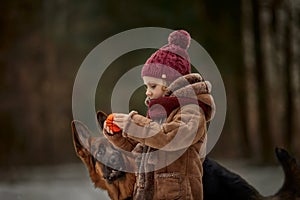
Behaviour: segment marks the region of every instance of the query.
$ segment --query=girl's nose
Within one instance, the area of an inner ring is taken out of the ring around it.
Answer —
[[[151,94],[151,90],[150,92],[147,88],[146,92],[146,96],[148,96],[148,98]]]

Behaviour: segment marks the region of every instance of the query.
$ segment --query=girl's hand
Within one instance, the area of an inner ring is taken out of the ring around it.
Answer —
[[[113,123],[117,125],[120,128],[124,130],[125,126],[126,128],[127,123],[129,123],[132,115],[137,113],[136,111],[132,111],[128,114],[120,113],[116,113],[112,114],[114,115]]]
[[[115,133],[109,128],[111,127],[107,126],[106,120],[103,125],[103,129],[109,134],[113,135]]]
[[[129,119],[129,115],[128,114],[118,113],[114,113],[114,118],[113,123],[115,124],[122,129],[124,129]]]
[[[117,133],[121,131],[120,127],[119,127],[115,124],[113,123],[114,119],[114,115],[112,114],[110,114],[105,121],[103,127],[106,131],[107,133],[112,134]]]

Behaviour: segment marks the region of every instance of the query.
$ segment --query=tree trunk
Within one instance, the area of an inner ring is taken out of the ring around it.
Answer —
[[[242,4],[242,37],[243,51],[245,71],[246,107],[246,124],[247,140],[249,144],[250,150],[250,154],[253,159],[257,161],[261,161],[261,142],[259,134],[259,125],[258,102],[257,98],[258,92],[258,88],[256,79],[257,75],[255,68],[256,62],[255,50],[254,46],[253,21],[253,13],[252,9],[253,9],[252,1],[247,0],[243,0],[241,6]]]
[[[287,115],[288,109],[288,99],[287,95],[288,85],[288,65],[286,52],[287,46],[287,30],[288,18],[285,6],[283,1],[274,1],[273,7],[275,15],[275,50],[276,48],[275,54],[275,58],[277,70],[277,75],[276,80],[280,84],[277,84],[279,88],[277,90],[278,96],[276,97],[277,105],[278,121],[281,125],[281,129],[279,133],[280,134],[279,138],[283,141],[278,144],[274,144],[277,146],[282,145],[287,146],[289,142],[286,132],[288,129]]]
[[[44,70],[45,78],[42,84],[42,92],[43,104],[45,132],[44,145],[48,148],[51,162],[55,162],[60,159],[61,149],[58,147],[65,146],[62,142],[65,142],[63,135],[60,133],[65,129],[62,124],[64,116],[68,114],[62,112],[67,103],[64,99],[59,98],[68,92],[69,87],[65,84],[65,80],[61,73],[63,68],[67,67],[62,61],[66,52],[62,52],[67,34],[68,8],[67,4],[68,0],[61,0],[59,1],[45,1],[44,4],[44,52]]]
[[[259,1],[259,20],[261,43],[262,65],[264,68],[264,73],[265,77],[264,81],[265,91],[265,100],[264,104],[266,107],[266,119],[264,119],[266,123],[267,128],[267,132],[262,134],[266,134],[264,138],[264,155],[266,160],[269,161],[273,160],[273,149],[277,146],[283,146],[283,130],[282,126],[283,124],[280,110],[281,106],[280,106],[283,93],[284,89],[281,85],[283,81],[281,80],[282,75],[278,73],[274,60],[274,35],[272,31],[272,12],[270,2],[269,0]]]
[[[290,68],[291,66],[290,73],[290,77],[291,81],[290,82],[291,94],[292,120],[291,124],[292,130],[291,129],[292,134],[291,143],[293,150],[299,158],[300,154],[300,125],[299,121],[300,117],[300,48],[299,50],[300,44],[300,34],[299,15],[300,5],[299,1],[295,0],[289,0],[290,21],[289,19],[290,32],[289,39],[290,37],[291,56],[290,61],[291,59]]]

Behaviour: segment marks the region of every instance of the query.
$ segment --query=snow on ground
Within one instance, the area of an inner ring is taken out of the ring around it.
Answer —
[[[109,199],[105,191],[94,188],[88,176],[87,170],[83,164],[68,164],[56,166],[26,168],[11,170],[4,172],[0,172],[0,176],[5,177],[0,179],[0,200],[82,200],[104,200]],[[265,167],[250,166],[247,162],[239,161],[222,161],[221,163],[232,171],[236,172],[239,174],[255,187],[258,191],[265,195],[273,194],[279,189],[283,182],[283,173],[280,167],[271,166]]]

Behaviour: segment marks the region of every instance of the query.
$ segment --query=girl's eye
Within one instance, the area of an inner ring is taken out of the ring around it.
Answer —
[[[151,90],[152,89],[155,89],[156,85],[150,85]]]
[[[156,84],[150,84],[152,85],[148,84],[150,85],[144,85],[144,86],[146,90],[150,88],[151,89],[155,89],[156,88]]]

